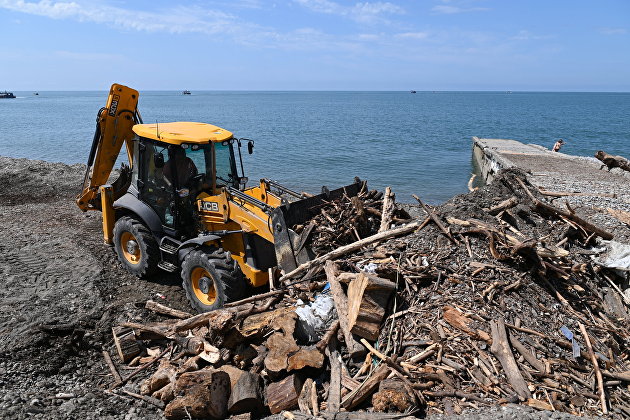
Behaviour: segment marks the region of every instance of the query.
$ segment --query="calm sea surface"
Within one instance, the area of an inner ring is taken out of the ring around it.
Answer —
[[[290,187],[317,193],[323,184],[332,187],[352,182],[354,175],[368,180],[368,185],[380,189],[391,185],[399,201],[413,201],[410,196],[414,192],[430,203],[438,203],[467,190],[466,185],[471,173],[471,137],[507,138],[550,147],[559,137],[568,142],[562,151],[569,154],[590,155],[601,149],[630,157],[630,93],[419,92],[415,94],[403,92],[194,92],[189,97],[176,92],[141,91],[139,109],[145,122],[192,121],[208,122],[232,131],[236,136],[255,139],[256,147],[253,156],[245,156],[246,171],[251,183],[262,177],[274,179]],[[95,127],[96,112],[105,104],[107,92],[41,92],[35,97],[32,92],[14,92],[18,99],[0,99],[0,155],[72,163],[85,163]]]

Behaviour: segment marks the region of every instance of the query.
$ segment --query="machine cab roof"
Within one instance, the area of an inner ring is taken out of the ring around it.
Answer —
[[[133,132],[139,136],[172,144],[179,145],[186,143],[206,144],[210,142],[220,142],[231,139],[233,135],[231,132],[216,126],[210,124],[194,122],[171,122],[169,123],[139,124],[133,126]]]

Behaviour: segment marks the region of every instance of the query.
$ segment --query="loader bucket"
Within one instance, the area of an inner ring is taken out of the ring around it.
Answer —
[[[338,199],[344,196],[351,197],[357,196],[363,188],[367,188],[366,182],[357,179],[357,182],[325,193],[284,204],[274,209],[271,215],[274,237],[274,244],[278,266],[286,273],[292,271],[300,265],[311,260],[313,256],[308,246],[304,246],[306,239],[295,233],[290,227],[302,224],[317,215],[322,207],[331,201]],[[309,232],[304,231],[302,235],[308,235]]]
[[[131,183],[132,172],[130,167],[122,162],[119,175],[117,179],[112,183],[113,197],[113,201],[115,201],[124,195],[127,191]],[[96,194],[92,200],[90,200],[90,204],[94,209],[101,210],[101,194],[100,189]]]

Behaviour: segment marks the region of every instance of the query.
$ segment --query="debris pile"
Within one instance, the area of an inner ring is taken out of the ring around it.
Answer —
[[[225,308],[195,316],[148,301],[146,309],[170,317],[157,322],[127,322],[113,327],[115,360],[103,352],[114,379],[110,389],[164,408],[168,419],[219,418],[235,415],[256,418],[283,412],[288,419],[312,414],[325,418],[396,418],[427,413],[459,413],[468,408],[511,403],[581,415],[613,414],[630,417],[630,389],[628,300],[619,287],[625,273],[608,268],[595,257],[605,251],[600,239],[611,240],[613,234],[579,216],[574,209],[553,206],[518,171],[510,170],[498,177],[491,186],[454,199],[435,209],[420,203],[427,215],[416,221],[394,203],[393,194],[363,190],[356,200],[344,198],[326,205],[305,229],[311,229],[316,258],[275,280],[276,289],[229,304]],[[352,417],[354,410],[366,410]]]

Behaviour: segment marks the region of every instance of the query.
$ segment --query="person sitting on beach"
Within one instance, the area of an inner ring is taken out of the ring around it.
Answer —
[[[170,160],[164,165],[163,173],[165,177],[170,184],[174,183],[173,171],[175,171],[177,175],[178,187],[182,187],[187,185],[191,178],[197,175],[198,171],[192,159],[186,156],[185,150],[178,147],[174,149],[174,150]]]
[[[559,152],[561,148],[565,143],[562,139],[559,139],[554,145],[552,149],[553,152]]]

